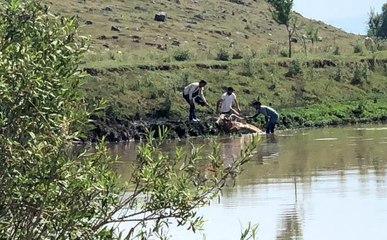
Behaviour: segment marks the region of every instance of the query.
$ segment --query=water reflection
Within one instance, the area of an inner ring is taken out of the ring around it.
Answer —
[[[245,143],[245,141],[249,140],[245,138],[247,137],[241,137],[239,138],[223,138],[219,139],[220,144],[220,152],[222,156],[225,166],[228,166],[232,164],[232,162],[236,160],[241,154],[241,152]]]
[[[364,239],[383,240],[387,239],[387,229],[384,225],[387,221],[387,144],[387,126],[367,126],[360,127],[332,128],[279,133],[273,137],[263,136],[257,147],[254,160],[245,165],[241,175],[237,178],[236,186],[225,188],[219,202],[215,201],[198,211],[209,221],[205,226],[205,237],[212,240],[239,239],[241,229],[250,222],[259,224],[258,239],[303,239],[307,240],[330,239]],[[234,160],[243,148],[246,138],[220,138],[221,152],[226,165]],[[124,176],[130,171],[129,162],[135,159],[135,143],[129,143],[129,145],[114,145],[111,152],[121,155],[122,162],[116,169]],[[203,239],[202,235],[194,235],[183,230],[171,227],[170,231],[174,239]],[[177,146],[191,149],[190,141],[170,141],[165,148],[167,152]],[[194,143],[208,145],[211,139],[193,139]]]
[[[297,204],[294,205],[289,207],[290,208],[285,208],[284,212],[279,216],[280,225],[277,227],[278,231],[276,238],[278,240],[287,240],[291,239],[298,240],[303,240],[302,221],[299,216]]]
[[[278,137],[274,135],[269,135],[267,136],[263,136],[262,139],[261,143],[258,145],[257,150],[257,161],[262,164],[263,164],[265,160],[276,159],[279,155]]]

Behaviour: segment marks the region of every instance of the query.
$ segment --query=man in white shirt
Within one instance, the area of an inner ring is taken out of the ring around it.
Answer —
[[[192,121],[198,122],[199,120],[196,116],[195,102],[203,106],[208,106],[208,104],[203,94],[203,90],[207,83],[204,79],[199,82],[195,82],[190,84],[185,87],[183,93],[183,97],[190,106],[189,113],[189,120]]]
[[[232,87],[228,87],[227,90],[221,97],[218,101],[217,104],[217,112],[221,114],[235,114],[239,116],[240,108],[235,95],[234,90]],[[234,102],[237,108],[237,112],[236,110],[232,108]],[[219,109],[220,106],[220,111]]]

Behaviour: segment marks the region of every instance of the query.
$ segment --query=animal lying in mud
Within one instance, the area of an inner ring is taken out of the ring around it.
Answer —
[[[226,132],[234,133],[247,134],[261,134],[263,133],[260,129],[255,126],[251,124],[240,122],[241,121],[245,120],[246,119],[240,117],[235,114],[230,114],[228,115],[224,114],[220,114],[216,121],[216,125],[221,129]]]

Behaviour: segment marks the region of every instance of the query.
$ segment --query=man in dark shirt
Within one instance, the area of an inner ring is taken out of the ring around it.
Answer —
[[[272,133],[274,133],[275,125],[277,122],[279,118],[279,115],[277,111],[272,108],[268,106],[263,105],[258,101],[256,101],[252,103],[252,108],[253,106],[256,110],[256,114],[247,118],[253,119],[257,117],[259,114],[263,114],[265,118],[266,126],[266,132],[267,134]]]

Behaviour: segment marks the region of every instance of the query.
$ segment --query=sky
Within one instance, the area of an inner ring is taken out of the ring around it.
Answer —
[[[380,14],[383,3],[387,3],[387,0],[294,0],[294,5],[293,9],[305,17],[316,20],[320,20],[326,23],[342,29],[347,32],[358,34],[366,34],[368,28],[367,26],[367,22],[370,10],[372,8]]]

